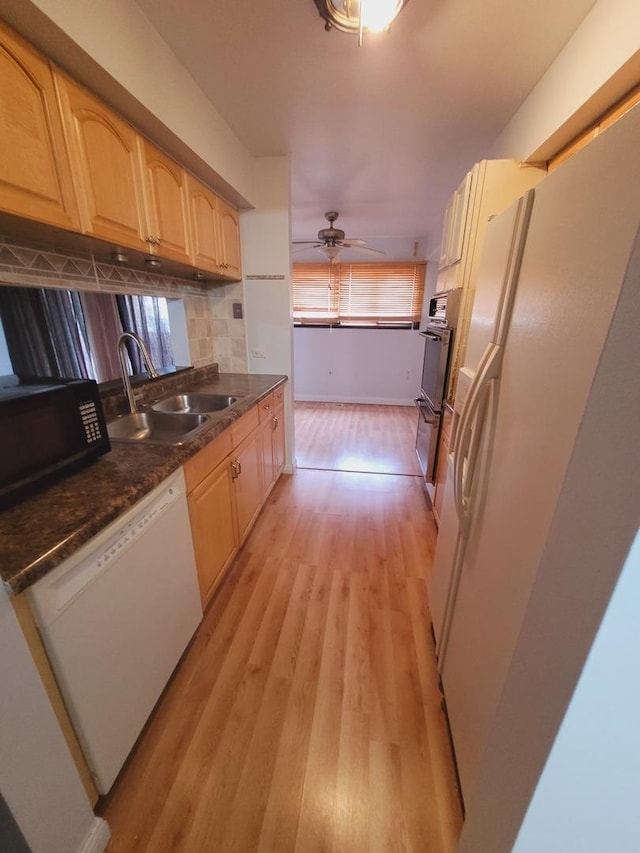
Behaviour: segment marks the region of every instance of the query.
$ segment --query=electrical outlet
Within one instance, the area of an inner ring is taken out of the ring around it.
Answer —
[[[266,358],[267,356],[267,352],[263,349],[257,348],[253,348],[251,351],[252,356],[255,358]]]

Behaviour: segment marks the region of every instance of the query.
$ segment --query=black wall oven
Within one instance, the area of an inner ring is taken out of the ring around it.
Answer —
[[[423,475],[427,483],[434,483],[436,470],[441,421],[448,381],[450,360],[460,297],[460,290],[456,290],[435,295],[430,302],[429,322],[421,334],[425,341],[425,346],[420,395],[415,401],[419,414],[416,441],[416,451]]]

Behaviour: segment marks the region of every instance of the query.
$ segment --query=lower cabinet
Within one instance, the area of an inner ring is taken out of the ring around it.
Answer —
[[[285,461],[285,445],[284,412],[284,407],[282,406],[275,412],[272,437],[273,447],[274,465],[275,471],[274,484],[284,469]]]
[[[216,582],[233,559],[239,547],[239,541],[233,511],[233,475],[229,462],[225,459],[187,496],[201,598],[203,604],[207,602],[215,588]]]
[[[259,430],[254,430],[234,451],[231,467],[232,466],[238,530],[240,542],[244,541],[263,503],[264,496],[260,439]]]
[[[261,438],[262,440],[263,482],[265,498],[268,494],[284,469],[285,451],[284,408],[284,384],[261,402],[259,410]]]
[[[275,482],[284,468],[284,413],[282,387],[246,413],[227,430],[185,463],[184,469],[190,518],[200,591],[203,607],[208,604],[224,574],[249,532]]]

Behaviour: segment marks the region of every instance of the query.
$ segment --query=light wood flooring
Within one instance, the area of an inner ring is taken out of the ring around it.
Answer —
[[[420,470],[415,451],[415,444],[418,416],[415,407],[397,406],[297,402],[295,406],[296,452],[298,467],[379,473],[403,474],[420,476]]]
[[[100,810],[113,832],[107,853],[363,853],[450,853],[462,822],[453,768],[440,699],[424,582],[432,558],[435,530],[419,478],[301,469],[293,476],[282,476],[205,617],[189,649],[122,774]]]

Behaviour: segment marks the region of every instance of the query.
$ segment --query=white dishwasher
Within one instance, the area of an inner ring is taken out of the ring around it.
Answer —
[[[35,612],[35,617],[67,708],[100,793],[108,792],[202,617],[183,475],[181,468],[72,556],[30,588],[29,593]]]

